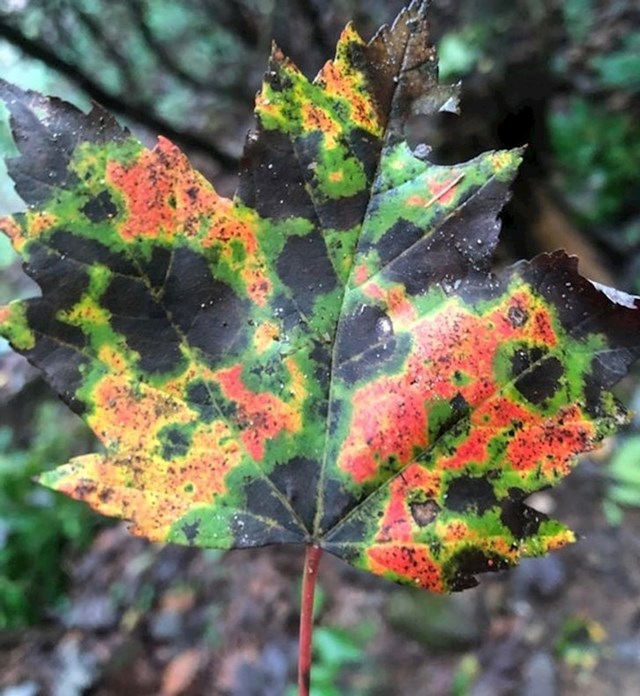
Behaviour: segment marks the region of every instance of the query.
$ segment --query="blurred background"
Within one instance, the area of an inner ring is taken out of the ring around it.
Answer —
[[[278,548],[226,553],[154,546],[128,536],[122,526],[95,516],[81,505],[36,486],[31,477],[93,447],[91,436],[24,362],[0,342],[0,696],[151,695],[279,696],[294,692],[300,549]],[[640,433],[637,421],[625,433],[582,461],[575,473],[556,490],[537,494],[534,505],[561,518],[581,534],[580,544],[547,558],[528,561],[511,573],[483,577],[481,587],[447,599],[398,587],[325,558],[320,576],[314,696],[465,695],[588,696],[636,693],[640,682]],[[415,120],[407,128],[408,139],[432,144],[436,163],[460,161],[487,149],[527,145],[525,161],[506,212],[498,265],[560,246],[580,256],[584,275],[640,295],[640,8],[636,0],[432,0],[432,32],[439,49],[442,82],[462,81],[462,115]],[[159,132],[177,143],[220,192],[230,195],[272,37],[309,77],[330,57],[342,27],[352,18],[365,39],[399,12],[400,0],[0,0],[0,76],[25,87],[60,96],[86,109],[94,99],[113,112],[149,145]],[[0,303],[35,292],[5,240],[0,240]],[[0,215],[18,210],[21,205],[0,163]],[[640,407],[638,372],[619,385],[621,399]],[[4,110],[0,109],[0,155],[11,156],[14,148]]]

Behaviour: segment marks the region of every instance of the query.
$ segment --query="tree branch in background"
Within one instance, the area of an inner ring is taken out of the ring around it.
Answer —
[[[123,82],[124,91],[129,93],[140,94],[141,85],[136,81],[131,68],[131,64],[126,55],[122,53],[118,46],[107,34],[104,29],[96,19],[89,14],[77,8],[73,8],[74,16],[77,21],[82,25],[91,37],[92,41],[106,54],[108,58],[116,67]]]
[[[231,32],[248,48],[253,51],[265,42],[255,17],[243,6],[236,2],[230,2],[226,0],[221,4],[215,0],[201,0],[201,6],[212,21]],[[266,38],[267,47],[270,39]]]
[[[150,131],[161,133],[182,147],[201,153],[211,158],[227,169],[236,169],[237,160],[218,147],[214,142],[194,132],[180,129],[151,112],[146,105],[128,102],[119,95],[113,94],[106,90],[78,66],[60,57],[45,45],[28,37],[15,27],[8,23],[6,17],[0,15],[0,37],[31,57],[44,62],[48,67],[62,74],[87,94],[92,99],[109,109],[138,123]]]
[[[127,5],[127,10],[131,13],[137,30],[150,50],[157,56],[163,67],[176,77],[190,86],[199,90],[212,87],[212,82],[210,76],[202,78],[184,69],[165,46],[162,41],[157,40],[150,28],[145,13],[145,8],[142,3],[132,2]]]

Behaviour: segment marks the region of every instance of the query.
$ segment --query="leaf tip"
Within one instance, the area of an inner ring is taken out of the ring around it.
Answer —
[[[269,59],[269,69],[273,65],[277,67],[281,66],[287,60],[285,54],[274,39],[271,43],[271,49]]]
[[[604,285],[595,281],[588,281],[600,292],[606,296],[613,304],[629,309],[640,309],[640,297],[632,295],[609,286]]]

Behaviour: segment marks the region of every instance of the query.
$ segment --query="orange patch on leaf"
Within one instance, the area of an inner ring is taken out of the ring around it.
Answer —
[[[368,267],[364,264],[359,264],[353,269],[354,286],[358,286],[365,282],[368,278],[370,274]]]
[[[595,438],[596,432],[595,426],[584,417],[576,404],[561,410],[553,417],[539,423],[534,423],[518,432],[508,446],[506,457],[512,467],[517,471],[534,471],[539,469],[551,480],[559,479],[569,473],[573,457],[579,453],[591,450],[596,446]]]
[[[296,404],[290,404],[268,392],[254,392],[247,388],[242,379],[242,365],[237,365],[216,372],[216,378],[225,397],[236,404],[235,424],[241,430],[241,438],[250,456],[257,461],[262,460],[266,441],[274,438],[284,431],[297,432],[301,429],[301,416]]]
[[[347,104],[350,110],[350,124],[363,129],[377,136],[382,135],[382,123],[370,93],[370,88],[366,75],[357,68],[353,61],[352,55],[358,46],[363,46],[364,42],[352,25],[348,25],[343,31],[339,40],[335,59],[326,63],[316,77],[314,83],[322,86],[328,96],[338,99],[343,103]]]
[[[144,150],[134,163],[109,162],[106,171],[107,181],[124,196],[127,214],[119,229],[122,239],[129,243],[140,237],[162,238],[169,239],[180,235],[195,236],[199,233],[202,220],[211,214],[220,204],[221,199],[206,180],[192,168],[180,150],[165,138],[159,136],[157,146],[152,151]]]
[[[132,522],[130,532],[154,541],[164,541],[175,521],[193,509],[207,504],[212,496],[206,485],[202,489],[210,494],[200,496],[200,500],[193,496],[185,495],[180,487],[176,486],[171,471],[166,468],[159,468],[159,461],[135,453],[111,457],[105,457],[95,454],[76,458],[55,472],[58,476],[53,487],[75,499],[83,501],[102,514],[119,517]]]
[[[261,354],[269,350],[273,345],[274,341],[278,341],[280,334],[280,330],[279,326],[271,322],[264,322],[257,326],[254,335],[254,346],[257,353]]]
[[[193,419],[193,414],[188,408],[164,392],[144,384],[133,386],[121,374],[107,374],[94,388],[91,396],[95,409],[88,419],[89,425],[107,448],[115,448],[120,451],[151,452],[157,445],[157,433],[163,426],[188,423]]]
[[[411,384],[410,376],[406,374],[396,377],[384,377],[357,390],[353,397],[353,418],[351,430],[339,455],[338,466],[344,471],[350,474],[358,484],[375,478],[380,464],[386,463],[393,456],[398,466],[404,465],[412,459],[415,448],[424,448],[427,444],[427,422],[424,404],[424,393]]]
[[[301,409],[304,401],[308,394],[305,375],[298,365],[293,357],[289,357],[285,359],[285,365],[290,375],[289,390],[292,406],[296,409]]]
[[[37,211],[33,212],[29,212],[26,217],[28,230],[28,238],[38,238],[45,232],[51,229],[56,224],[58,220],[56,216],[50,213],[43,211]]]
[[[265,307],[272,292],[272,284],[261,265],[257,264],[253,264],[248,262],[241,271],[241,276],[245,284],[245,288],[248,296],[255,304],[261,307]]]
[[[406,543],[392,544],[376,544],[367,550],[369,568],[374,573],[394,579],[397,575],[404,580],[409,581],[416,586],[438,593],[444,592],[444,585],[439,564],[433,560],[426,545]]]
[[[375,479],[381,465],[393,460],[396,468],[410,464],[416,450],[427,448],[429,415],[439,400],[450,401],[459,395],[470,406],[474,427],[472,434],[451,456],[442,458],[442,466],[460,468],[471,462],[488,464],[488,444],[493,437],[515,420],[527,421],[536,417],[521,405],[512,403],[497,395],[500,386],[494,380],[494,360],[503,342],[519,339],[554,345],[556,340],[547,311],[544,332],[539,331],[543,310],[531,294],[522,292],[520,314],[509,313],[509,302],[505,301],[483,316],[472,314],[452,300],[438,312],[412,322],[406,322],[401,314],[397,321],[392,306],[403,308],[400,298],[372,281],[363,288],[367,295],[386,303],[393,328],[411,331],[412,348],[403,366],[397,374],[383,376],[355,390],[352,397],[353,413],[351,428],[338,457],[338,466],[360,483]],[[456,380],[457,375],[466,375],[466,381]]]
[[[211,213],[207,228],[201,240],[202,248],[216,248],[220,255],[220,259],[225,261],[234,273],[237,273],[244,283],[246,294],[256,304],[262,307],[266,305],[272,290],[272,284],[265,270],[267,263],[256,236],[258,221],[254,212],[239,206],[225,198],[220,198],[218,204]],[[236,259],[234,245],[239,243],[245,252]]]
[[[120,373],[129,366],[126,357],[119,351],[111,345],[105,344],[99,347],[98,358],[108,369],[112,373],[118,374]]]
[[[324,146],[330,149],[335,147],[342,130],[340,123],[331,117],[326,111],[316,104],[309,103],[301,104],[302,127],[305,133],[319,132],[323,134],[324,138]]]
[[[21,226],[16,221],[13,217],[0,217],[0,232],[4,233],[11,241],[13,246],[16,251],[21,252],[24,246],[26,239],[26,237]]]
[[[468,524],[461,520],[452,520],[444,524],[438,526],[439,537],[442,538],[445,543],[450,543],[455,544],[470,537]]]
[[[233,436],[231,428],[223,421],[215,421],[210,424],[203,424],[194,433],[184,464],[174,469],[171,480],[167,481],[169,488],[178,491],[184,491],[187,485],[193,488],[191,494],[183,493],[189,500],[205,503],[211,503],[214,496],[223,494],[227,490],[225,480],[227,473],[240,464],[243,456],[240,444]]]
[[[405,329],[409,329],[416,321],[418,317],[415,307],[406,295],[406,290],[403,284],[398,283],[385,292],[380,289],[380,295],[383,299],[385,306],[388,307],[388,313],[392,323],[394,331]]]
[[[231,256],[233,250],[229,244],[232,240],[240,241],[248,258],[253,256],[258,250],[258,244],[256,236],[257,218],[255,213],[243,207],[237,206],[232,200],[218,196],[214,205],[208,213],[207,229],[202,238],[202,245],[206,248],[219,244],[224,256]]]

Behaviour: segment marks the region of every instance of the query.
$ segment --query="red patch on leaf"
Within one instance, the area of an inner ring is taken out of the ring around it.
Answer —
[[[523,291],[516,293],[509,301],[497,306],[485,315],[477,315],[452,302],[419,321],[409,320],[400,297],[375,283],[366,286],[367,295],[387,301],[389,317],[394,328],[411,332],[411,349],[402,367],[394,374],[382,376],[356,389],[352,395],[353,418],[350,432],[344,443],[338,465],[358,483],[374,479],[381,465],[393,460],[396,468],[407,465],[418,451],[429,446],[428,435],[430,417],[439,404],[461,398],[474,413],[473,422],[476,426],[468,440],[460,445],[454,455],[443,459],[443,467],[460,468],[471,462],[486,463],[488,459],[487,445],[500,428],[508,427],[514,420],[527,421],[534,417],[526,408],[498,395],[501,383],[495,373],[496,357],[502,346],[515,340],[553,347],[557,341],[549,313],[532,294]]]
[[[186,157],[167,139],[159,137],[156,147],[150,151],[144,149],[134,163],[108,162],[106,171],[107,181],[121,192],[125,199],[128,215],[119,229],[121,237],[129,243],[140,237],[158,238],[164,236],[169,238],[180,235],[195,236],[199,232],[201,216],[210,214],[219,203],[220,198],[202,176],[192,169]]]
[[[412,511],[412,500],[414,505],[424,504],[425,500],[435,501],[440,496],[440,475],[417,464],[409,467],[390,482],[390,499],[385,508],[385,513],[376,536],[376,541],[380,543],[395,542],[409,542],[416,533],[416,518]],[[423,518],[418,522],[418,526],[425,526],[427,520]],[[437,505],[433,504],[432,508],[434,520]]]
[[[257,461],[261,461],[264,456],[264,449],[266,441],[275,437],[283,431],[296,432],[300,427],[300,414],[296,409],[275,396],[267,392],[256,393],[247,388],[242,379],[242,365],[235,365],[227,369],[218,371],[216,377],[224,395],[236,405],[235,424],[241,431],[241,438],[250,456]]]
[[[434,592],[443,592],[445,588],[438,563],[434,561],[425,545],[408,543],[400,544],[394,544],[385,545],[375,544],[367,552],[371,571],[380,575],[397,576],[418,586]]]

